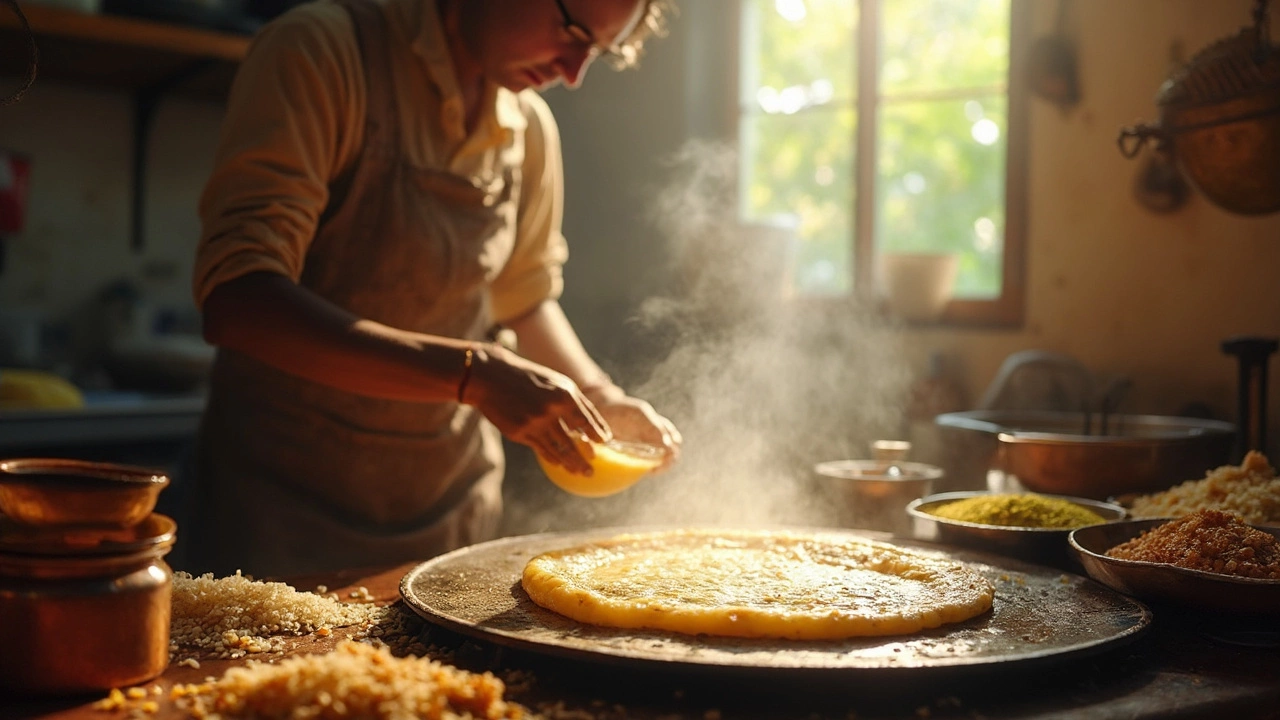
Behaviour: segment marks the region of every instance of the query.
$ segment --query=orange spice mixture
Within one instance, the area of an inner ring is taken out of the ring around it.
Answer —
[[[1251,578],[1280,579],[1280,541],[1274,536],[1245,524],[1238,515],[1214,510],[1202,510],[1151,529],[1139,536],[1108,550],[1106,555],[1120,559],[1169,564],[1184,568]]]

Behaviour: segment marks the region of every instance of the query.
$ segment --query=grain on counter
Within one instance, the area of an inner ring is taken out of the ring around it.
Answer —
[[[298,636],[332,628],[372,624],[382,609],[372,605],[343,603],[333,598],[297,590],[286,583],[258,581],[240,574],[219,578],[207,573],[198,577],[180,571],[174,573],[170,637],[171,657],[184,650],[210,653],[218,657],[241,657],[247,653],[277,652],[283,649],[283,636]]]

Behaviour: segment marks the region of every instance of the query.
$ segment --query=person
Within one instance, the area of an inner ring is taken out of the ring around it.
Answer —
[[[589,355],[559,304],[568,245],[561,233],[563,181],[558,127],[539,91],[558,82],[576,88],[595,59],[606,56],[619,66],[633,65],[672,8],[663,0],[314,0],[283,13],[258,32],[233,84],[212,171],[199,201],[202,229],[192,280],[206,339],[218,348],[196,450],[195,504],[186,555],[193,572],[279,576],[418,560],[496,536],[502,511],[503,435],[576,473],[590,473],[589,449],[575,439],[624,439],[659,444],[666,452],[664,468],[676,460],[682,437],[672,422],[616,385]],[[514,335],[517,351],[494,340]]]

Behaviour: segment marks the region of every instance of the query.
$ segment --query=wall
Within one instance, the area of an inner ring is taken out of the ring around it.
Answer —
[[[149,146],[150,159],[146,192],[145,246],[140,253],[131,249],[132,157],[132,102],[123,94],[39,81],[19,103],[0,109],[0,146],[25,153],[33,160],[26,229],[8,243],[8,265],[0,280],[0,309],[37,311],[52,323],[80,319],[97,306],[97,293],[109,283],[122,278],[136,281],[154,302],[186,314],[195,313],[189,290],[190,269],[199,228],[195,202],[211,164],[221,110],[214,104],[173,99],[160,104]]]

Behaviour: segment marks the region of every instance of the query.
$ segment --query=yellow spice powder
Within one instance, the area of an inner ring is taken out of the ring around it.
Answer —
[[[1095,512],[1066,500],[1027,493],[1023,494],[999,494],[976,496],[951,502],[931,510],[934,515],[964,522],[1003,526],[1067,529],[1102,523],[1106,520]]]

